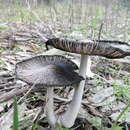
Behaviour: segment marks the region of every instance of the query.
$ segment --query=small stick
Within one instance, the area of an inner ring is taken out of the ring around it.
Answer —
[[[17,103],[19,104],[26,96],[27,98],[27,96],[35,86],[35,84],[33,84],[30,89],[26,92],[24,96],[19,99]]]
[[[1,96],[0,97],[0,103],[2,103],[9,100],[15,96],[16,96],[28,91],[29,88],[27,86],[26,88],[22,88],[19,90],[15,89],[17,90],[13,90]]]
[[[36,123],[40,117],[44,112],[44,108],[42,106],[39,111],[37,113],[33,120],[33,123]]]
[[[102,22],[99,29],[98,40],[100,40],[102,30],[103,26],[103,24]]]

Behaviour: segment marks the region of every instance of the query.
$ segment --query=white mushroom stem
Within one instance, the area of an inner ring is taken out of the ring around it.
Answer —
[[[47,98],[48,102],[47,106],[47,110],[46,114],[50,125],[53,127],[54,127],[55,123],[58,121],[63,126],[68,128],[72,126],[73,126],[74,123],[78,114],[81,104],[83,93],[84,88],[85,84],[85,80],[80,82],[79,87],[78,85],[76,89],[75,87],[75,91],[73,96],[72,101],[69,106],[68,109],[63,115],[56,117],[54,113],[53,98],[53,88],[48,88],[47,91]],[[86,73],[88,73],[93,76],[92,71],[91,73],[90,67],[91,63],[90,58],[88,55],[81,55],[81,60],[80,65],[79,74],[85,78],[86,78]],[[65,54],[65,52],[64,51],[60,51],[56,49],[52,49],[48,51],[44,54],[49,55],[58,54],[59,51],[61,55]]]
[[[87,63],[88,61],[87,66],[86,76],[92,78],[94,77],[94,73],[91,71],[91,60],[90,56],[88,56],[88,60]]]
[[[67,111],[60,117],[60,121],[63,126],[68,128],[73,126],[74,123],[78,114],[81,104],[83,93],[84,88],[85,84],[85,80],[84,80],[80,82],[79,87],[78,85],[76,89],[75,87],[75,91],[73,96],[72,101],[69,106]],[[86,73],[88,65],[88,55],[81,55],[81,61],[80,65],[79,74],[85,78],[86,78]]]
[[[95,74],[91,71],[91,64],[92,60],[91,62],[91,56],[88,56],[88,61],[87,65],[89,66],[87,66],[86,77],[88,77],[93,78]],[[80,60],[81,62],[80,58],[81,59],[79,55],[79,54],[72,53],[68,53],[74,57],[75,58],[71,60],[78,65],[79,67],[80,65]]]
[[[56,118],[54,112],[54,106],[53,101],[54,103],[53,99],[54,97],[53,93],[54,89],[53,87],[48,87],[47,89],[46,102],[47,102],[46,105],[46,114],[48,121],[51,126],[51,127],[55,127],[54,126],[56,122]]]

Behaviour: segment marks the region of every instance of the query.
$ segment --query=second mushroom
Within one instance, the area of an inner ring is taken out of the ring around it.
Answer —
[[[62,56],[55,55],[53,56],[45,56],[41,55],[28,59],[24,60],[16,64],[15,72],[16,74],[16,78],[25,82],[30,85],[35,85],[35,88],[38,87],[44,88],[43,87],[47,88],[47,95],[46,102],[47,100],[46,109],[46,113],[48,121],[52,128],[55,128],[55,124],[58,123],[56,122],[61,123],[63,119],[59,120],[62,115],[55,115],[54,111],[53,98],[53,93],[54,87],[59,87],[72,86],[76,88],[74,89],[78,88],[78,85],[83,78],[74,71],[79,68],[77,66],[77,65],[70,60]],[[64,121],[62,125],[65,126],[65,125]]]

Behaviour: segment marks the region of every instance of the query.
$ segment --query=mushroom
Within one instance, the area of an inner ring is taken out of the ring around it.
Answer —
[[[78,69],[77,65],[70,60],[62,56],[55,55],[53,56],[45,56],[41,55],[28,59],[27,59],[17,63],[15,69],[16,78],[25,82],[30,85],[36,84],[35,85],[35,87],[46,87],[47,89],[47,94],[46,101],[47,99],[46,109],[46,113],[49,124],[53,127],[54,127],[57,121],[57,117],[59,117],[54,114],[53,97],[53,91],[54,87],[59,86],[57,87],[72,86],[79,84],[82,79],[83,81],[83,77],[79,76],[78,73],[74,72],[74,70]]]
[[[128,56],[130,56],[130,44],[126,42],[117,41],[105,40],[99,40],[87,41],[89,42],[85,41],[77,41],[68,39],[60,38],[51,38],[53,39],[49,39],[46,43],[45,42],[46,46],[50,45],[58,49],[69,52],[74,53],[82,54],[87,55],[96,55],[101,56],[112,59],[117,58],[122,58]]]
[[[88,69],[88,55],[95,55],[102,56],[108,58],[114,59],[115,58],[122,58],[130,55],[130,44],[129,44],[125,42],[118,41],[102,40],[95,40],[87,42],[73,40],[61,38],[51,38],[53,39],[49,39],[46,43],[45,42],[46,46],[50,45],[54,47],[55,48],[65,51],[73,53],[76,53],[81,54],[81,61],[80,65],[79,74],[85,78],[86,72]],[[81,103],[83,92],[85,84],[85,80],[80,82],[79,87],[75,88],[74,96],[73,97],[72,101],[69,106],[67,111],[62,116],[60,120],[61,124],[66,127],[70,127],[73,126],[75,120],[79,111]]]

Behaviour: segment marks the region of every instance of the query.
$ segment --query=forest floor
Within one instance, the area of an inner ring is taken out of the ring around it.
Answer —
[[[46,105],[46,89],[38,90],[37,88],[33,88],[22,81],[16,80],[15,75],[15,67],[16,63],[25,59],[35,56],[45,54],[46,50],[44,42],[49,38],[54,37],[65,37],[78,40],[94,39],[98,39],[101,26],[102,24],[100,39],[107,40],[118,40],[128,42],[130,43],[130,18],[129,1],[126,5],[117,1],[115,4],[112,2],[106,5],[107,1],[98,5],[93,2],[85,5],[84,3],[79,3],[79,5],[71,2],[67,4],[63,3],[56,3],[51,7],[44,5],[38,5],[38,7],[32,8],[28,0],[27,0],[24,6],[17,0],[9,5],[7,2],[0,3],[0,12],[1,16],[0,23],[0,130],[12,130],[13,120],[13,106],[14,101],[13,96],[17,97],[19,124],[20,130],[45,130],[49,129],[44,110],[40,117],[38,115],[42,107]],[[74,126],[69,130],[109,130],[121,112],[127,105],[130,101],[130,56],[120,59],[111,59],[95,56],[91,56],[92,63],[91,70],[94,74],[94,76],[86,77],[86,83],[81,108]],[[74,92],[73,88],[55,88],[55,94],[54,98],[55,106],[55,111],[58,113],[65,111],[72,98]],[[128,108],[118,121],[117,130],[123,129],[128,130],[130,129],[130,108]],[[78,64],[79,64],[80,56],[70,54],[69,52],[63,55]],[[61,128],[57,125],[57,130],[68,130],[70,129]]]
[[[45,106],[46,102],[45,101],[46,89],[40,90],[34,89],[36,88],[31,89],[25,82],[19,81],[15,79],[15,64],[20,61],[27,58],[38,55],[42,54],[46,51],[44,42],[48,37],[53,35],[57,35],[61,36],[64,32],[58,30],[58,29],[54,31],[52,27],[46,24],[41,26],[37,23],[31,23],[17,22],[13,23],[7,24],[0,26],[0,130],[11,130],[13,121],[13,98],[15,94],[17,96],[18,110],[20,129],[25,130],[31,129],[34,125],[41,129],[47,129],[48,125],[44,111],[37,122],[36,117],[42,106]],[[112,123],[118,116],[122,110],[130,101],[130,57],[128,57],[121,59],[112,60],[101,57],[91,56],[92,62],[91,69],[95,76],[86,79],[86,84],[83,97],[81,108],[76,121],[72,129],[77,130],[84,130],[91,129],[106,130],[111,127]],[[55,88],[55,108],[56,112],[60,112],[64,111],[71,100],[74,92],[72,88]],[[123,115],[118,122],[119,126],[127,130],[130,129],[130,107]],[[66,54],[65,56],[72,59],[75,61],[79,62],[80,58],[70,54]],[[76,35],[80,36],[73,31],[71,36]]]

